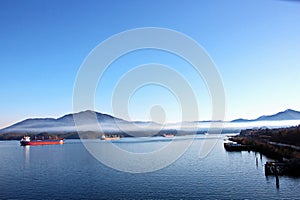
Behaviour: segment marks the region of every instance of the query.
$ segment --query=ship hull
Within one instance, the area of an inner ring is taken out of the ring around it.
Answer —
[[[172,134],[164,134],[163,137],[168,138],[173,138],[175,136]]]
[[[108,140],[106,141],[113,140],[120,140],[120,137],[114,137],[110,138],[106,137],[107,138],[101,138],[101,140]]]
[[[34,141],[22,141],[20,142],[21,146],[34,145],[51,145],[60,144],[64,144],[64,140],[36,140]]]

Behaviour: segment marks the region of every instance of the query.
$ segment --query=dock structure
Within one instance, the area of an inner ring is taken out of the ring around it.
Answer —
[[[279,176],[283,175],[300,176],[300,171],[299,173],[300,165],[299,161],[290,161],[286,162],[272,161],[273,162],[268,161],[265,165],[265,174],[266,176],[271,175]]]
[[[287,163],[279,162],[266,162],[265,167],[265,174],[268,175],[282,175],[288,170],[288,166]]]
[[[249,145],[245,145],[239,144],[235,142],[224,142],[224,147],[226,151],[249,151],[251,150],[251,146]]]

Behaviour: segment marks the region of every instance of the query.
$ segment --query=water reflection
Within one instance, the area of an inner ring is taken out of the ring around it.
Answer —
[[[30,159],[30,146],[29,145],[22,147],[24,148],[25,156],[25,167],[29,167]]]
[[[276,188],[279,189],[279,177],[280,176],[276,175]]]
[[[238,154],[239,156],[239,162],[243,162],[243,155],[248,154],[247,159],[250,159],[253,164],[255,163],[256,169],[257,170],[262,171],[262,169],[265,173],[265,163],[268,161],[270,161],[270,158],[268,158],[262,155],[261,153],[250,151],[245,152],[241,151],[227,151],[228,156],[229,155],[234,155],[229,159],[233,159],[237,157]],[[280,188],[280,179],[279,175],[268,175],[264,173],[266,179],[266,183],[270,183],[275,185],[277,190],[281,189]],[[252,158],[254,159],[251,159]]]

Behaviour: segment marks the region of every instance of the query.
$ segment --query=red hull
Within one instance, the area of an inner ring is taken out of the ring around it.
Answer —
[[[64,140],[34,140],[32,141],[22,141],[20,142],[22,146],[31,145],[49,145],[60,144],[64,144]]]

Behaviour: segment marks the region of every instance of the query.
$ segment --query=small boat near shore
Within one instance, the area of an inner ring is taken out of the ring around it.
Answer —
[[[101,140],[120,140],[120,136],[118,135],[102,135]]]
[[[249,145],[245,145],[239,144],[235,142],[224,142],[224,147],[226,151],[248,151],[250,150],[250,146]]]
[[[64,139],[54,139],[38,140],[31,140],[29,136],[24,136],[20,141],[21,146],[34,145],[49,145],[60,144],[64,144]]]

